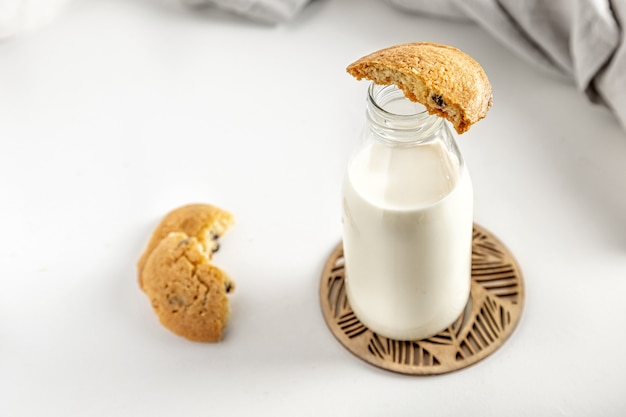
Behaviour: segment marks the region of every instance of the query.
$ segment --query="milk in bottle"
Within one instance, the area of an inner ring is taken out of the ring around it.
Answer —
[[[353,311],[363,324],[376,333],[397,340],[415,340],[429,337],[443,330],[460,316],[468,300],[470,287],[473,204],[472,184],[466,167],[447,123],[439,117],[429,115],[420,104],[408,101],[397,87],[372,84],[369,90],[366,125],[363,143],[350,160],[345,179],[343,201],[343,239],[346,275],[345,279],[347,295]]]

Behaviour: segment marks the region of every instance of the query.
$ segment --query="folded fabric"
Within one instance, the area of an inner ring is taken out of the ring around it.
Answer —
[[[516,53],[528,60],[550,71],[555,71],[573,80],[580,91],[585,93],[591,101],[607,105],[613,112],[626,130],[626,35],[620,28],[620,23],[626,23],[626,0],[419,0],[384,0],[390,4],[403,10],[450,19],[472,20]],[[294,17],[309,0],[182,0],[189,4],[215,6],[253,19],[271,23],[280,23]]]
[[[572,79],[580,90],[586,93],[590,100],[604,104],[613,111],[622,125],[626,130],[626,35],[620,28],[620,23],[626,23],[626,0],[437,0],[385,0],[390,4],[409,11],[432,14],[440,17],[469,19],[476,22],[511,49],[528,60],[552,71],[557,71]]]
[[[0,0],[0,40],[34,29],[53,19],[69,0]],[[190,6],[212,6],[258,21],[271,24],[275,24],[287,21],[295,16],[309,0],[172,0],[172,1]]]
[[[187,4],[193,6],[214,6],[248,18],[266,23],[274,24],[286,21],[294,17],[309,0],[182,0]]]

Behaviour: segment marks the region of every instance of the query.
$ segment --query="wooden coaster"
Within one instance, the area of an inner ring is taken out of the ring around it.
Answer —
[[[463,314],[449,327],[437,335],[424,340],[412,341],[397,341],[376,334],[363,325],[352,311],[345,292],[343,246],[339,244],[329,258],[323,272],[320,287],[320,298],[323,315],[334,336],[353,354],[371,364],[384,369],[409,375],[433,375],[446,373],[462,369],[483,359],[498,349],[511,334],[519,321],[524,301],[524,286],[521,271],[515,259],[508,250],[497,238],[480,226],[474,225],[473,236],[471,289],[470,298]]]

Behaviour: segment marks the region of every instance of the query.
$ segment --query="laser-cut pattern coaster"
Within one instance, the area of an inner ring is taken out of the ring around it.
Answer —
[[[412,375],[432,375],[446,373],[462,369],[483,359],[497,350],[512,333],[520,319],[525,295],[522,275],[515,259],[505,246],[492,234],[478,225],[473,225],[472,268],[470,298],[463,314],[448,328],[435,336],[419,341],[397,341],[376,334],[363,325],[354,314],[349,304],[344,287],[344,269],[343,246],[339,244],[328,259],[322,275],[320,286],[320,298],[323,315],[331,331],[341,344],[358,357],[375,366],[392,371]]]

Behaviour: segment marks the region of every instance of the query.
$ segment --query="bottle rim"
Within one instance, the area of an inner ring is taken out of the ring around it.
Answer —
[[[405,97],[404,93],[395,85],[382,85],[372,82],[368,89],[367,104],[367,117],[370,127],[378,137],[386,141],[407,143],[408,142],[422,141],[434,135],[436,131],[444,127],[444,120],[440,117],[430,114],[422,104],[411,101]],[[404,111],[400,112],[390,107],[398,107],[398,103]]]
[[[403,92],[394,84],[386,85],[381,85],[373,82],[369,85],[368,92],[368,100],[375,108],[378,111],[393,118],[406,119],[425,119],[431,117],[431,116],[423,105],[419,103],[410,101],[405,97]],[[393,111],[385,107],[393,99],[400,99],[409,103],[414,107],[415,111],[403,113]],[[383,102],[386,98],[388,101]]]

